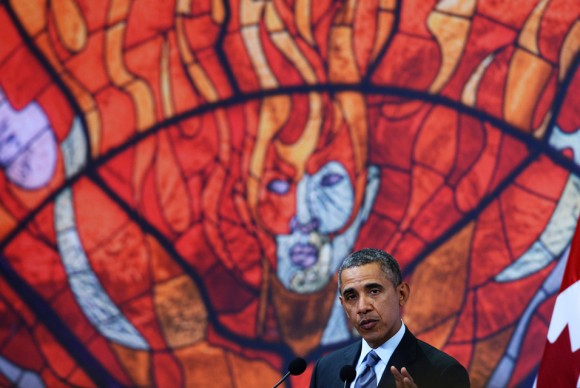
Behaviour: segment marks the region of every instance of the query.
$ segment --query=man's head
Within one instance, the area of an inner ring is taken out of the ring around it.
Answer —
[[[376,262],[380,264],[382,270],[387,278],[392,281],[394,286],[399,285],[402,281],[402,277],[399,265],[395,258],[385,251],[373,248],[363,248],[363,249],[353,252],[344,259],[338,271],[338,285],[339,291],[342,296],[341,283],[341,277],[342,271],[346,269]]]
[[[410,293],[408,284],[403,282],[399,266],[395,259],[389,254],[378,249],[366,248],[351,254],[343,262],[339,270],[339,284],[340,300],[344,310],[351,323],[371,347],[376,348],[393,336],[399,329],[401,325],[401,308],[406,302]]]

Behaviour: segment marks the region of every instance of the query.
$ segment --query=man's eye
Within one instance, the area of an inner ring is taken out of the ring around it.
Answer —
[[[350,294],[346,295],[345,296],[345,300],[349,301],[354,299],[355,297],[354,295]]]

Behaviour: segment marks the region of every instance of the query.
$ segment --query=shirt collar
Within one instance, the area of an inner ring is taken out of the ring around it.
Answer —
[[[404,335],[406,328],[405,324],[401,321],[401,326],[397,333],[380,346],[378,348],[374,349],[381,359],[380,363],[387,364],[395,350],[401,341]],[[357,363],[357,370],[367,355],[372,349],[363,338],[361,353]]]

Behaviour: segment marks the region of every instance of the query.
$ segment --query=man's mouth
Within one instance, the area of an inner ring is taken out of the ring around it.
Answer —
[[[377,320],[369,319],[364,319],[359,322],[359,327],[364,330],[370,330],[374,328],[378,321]]]

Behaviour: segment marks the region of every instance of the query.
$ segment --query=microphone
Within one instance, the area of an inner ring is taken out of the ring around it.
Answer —
[[[273,388],[277,387],[284,382],[289,375],[299,375],[303,373],[306,369],[307,365],[306,361],[302,358],[298,357],[291,361],[288,366],[288,371],[277,384],[273,386]]]
[[[344,383],[344,388],[346,388],[350,382],[354,381],[354,380],[356,376],[356,372],[355,368],[351,365],[346,365],[341,368],[340,373],[340,379],[345,382]]]

